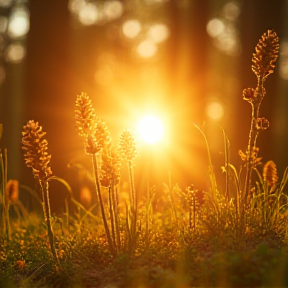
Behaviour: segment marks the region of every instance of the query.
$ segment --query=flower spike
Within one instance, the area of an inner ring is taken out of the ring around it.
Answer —
[[[30,120],[23,128],[22,137],[22,148],[24,152],[24,156],[25,162],[27,167],[31,167],[33,171],[34,177],[40,180],[48,180],[52,175],[52,171],[50,165],[51,155],[47,152],[48,148],[48,143],[46,139],[42,139],[46,132],[42,132],[42,126],[39,126],[38,122],[34,122],[34,120]]]
[[[271,74],[274,72],[275,64],[278,56],[279,50],[279,39],[276,33],[272,30],[268,30],[267,32],[263,34],[255,48],[255,53],[253,53],[252,63],[252,71],[254,72],[258,79],[261,78],[264,80]]]

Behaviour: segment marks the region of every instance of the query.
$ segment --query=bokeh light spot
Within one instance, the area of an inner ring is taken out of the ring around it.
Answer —
[[[207,107],[206,108],[206,113],[208,117],[214,120],[218,120],[223,117],[224,112],[223,107],[219,102],[214,101],[210,103],[209,103]]]
[[[157,53],[158,49],[157,45],[153,42],[148,40],[144,40],[138,45],[137,50],[138,54],[142,57],[145,58],[149,58],[153,56]]]
[[[29,12],[23,7],[19,8],[16,8],[12,13],[9,20],[8,27],[8,35],[12,38],[16,38],[21,37],[27,34],[29,30],[30,25],[29,20]]]
[[[154,116],[150,115],[148,115],[139,120],[137,127],[137,131],[140,137],[146,142],[152,144],[158,142],[163,137],[164,129],[163,125],[160,119]]]
[[[214,38],[220,35],[224,32],[225,28],[223,21],[217,18],[212,18],[208,23],[206,27],[206,30],[209,35]]]
[[[95,24],[98,19],[98,11],[96,5],[92,4],[93,3],[89,3],[84,6],[82,6],[78,13],[78,19],[82,25],[87,26],[89,26]]]
[[[104,15],[109,19],[107,20],[111,20],[119,18],[122,15],[123,11],[123,4],[119,1],[115,0],[113,1],[107,1],[104,3],[103,10]]]
[[[20,44],[10,44],[7,48],[5,52],[5,57],[7,62],[16,63],[18,63],[22,61],[25,56],[26,52],[24,46]]]
[[[149,28],[148,35],[149,39],[150,39],[156,43],[159,43],[165,41],[169,36],[169,32],[170,34],[169,28],[164,24],[154,24]]]
[[[11,6],[11,5],[13,1],[14,0],[0,0],[0,7],[6,8],[7,7]]]
[[[142,29],[142,25],[141,24],[138,20],[134,19],[132,19],[124,22],[122,26],[122,31],[125,36],[132,39],[138,36]]]
[[[237,3],[233,2],[229,2],[225,4],[223,9],[223,13],[226,19],[230,20],[234,20],[239,17],[241,11],[239,5]]]

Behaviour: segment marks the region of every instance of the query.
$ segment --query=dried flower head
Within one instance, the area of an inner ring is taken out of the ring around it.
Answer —
[[[5,189],[5,193],[6,201],[9,203],[13,203],[11,204],[17,203],[18,199],[19,191],[19,184],[17,180],[14,180],[10,179],[7,183]]]
[[[96,116],[92,103],[89,97],[86,93],[82,93],[77,96],[75,113],[76,127],[78,131],[79,135],[85,137],[85,149],[87,154],[95,154],[102,150],[110,141],[110,134],[104,122],[102,122],[100,118]]]
[[[255,48],[255,53],[253,53],[252,63],[252,70],[259,80],[260,77],[264,81],[268,75],[272,74],[274,71],[276,61],[278,56],[279,50],[279,39],[276,33],[272,30],[269,30],[261,36],[258,43]]]
[[[276,165],[274,162],[274,161],[271,160],[265,163],[263,170],[263,178],[269,188],[273,188],[271,189],[274,190],[276,186],[278,179],[278,177]]]
[[[110,134],[110,132],[109,132],[105,122],[103,122],[98,116],[97,119],[94,135],[96,139],[98,149],[103,149],[109,145],[111,141]]]
[[[253,149],[251,153],[251,155],[249,158],[249,151],[246,151],[246,154],[240,150],[239,149],[239,154],[243,162],[247,163],[249,159],[251,166],[251,167],[255,167],[262,164],[262,157],[258,157],[259,148],[257,147],[253,147]]]
[[[101,185],[105,187],[110,187],[112,183],[115,185],[119,184],[120,179],[120,175],[121,159],[120,159],[118,151],[115,149],[108,149],[108,148],[104,150],[102,154],[102,158],[100,180]]]
[[[51,155],[47,153],[48,147],[48,143],[46,139],[42,139],[46,132],[42,132],[42,126],[39,126],[38,122],[34,122],[34,120],[29,120],[23,128],[22,137],[22,147],[24,154],[25,163],[27,167],[31,167],[33,171],[34,177],[40,180],[48,180],[52,175],[52,173],[50,165]]]
[[[93,134],[94,129],[95,127],[96,115],[93,107],[92,106],[91,100],[87,94],[86,93],[82,93],[79,95],[77,95],[76,104],[75,115],[76,125],[76,129],[77,129],[80,136],[88,137],[86,136],[88,135]]]
[[[120,152],[122,156],[123,159],[128,161],[129,162],[133,162],[135,159],[137,155],[137,152],[135,140],[131,132],[127,130],[125,130],[121,133],[119,143]]]
[[[195,188],[193,184],[189,186],[186,189],[184,196],[185,199],[188,203],[190,207],[195,203],[197,207],[203,205],[204,201],[204,195],[203,191],[196,189]]]

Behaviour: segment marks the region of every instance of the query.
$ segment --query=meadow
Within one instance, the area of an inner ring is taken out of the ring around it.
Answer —
[[[22,137],[23,156],[27,167],[34,175],[36,187],[24,187],[16,180],[7,178],[7,154],[10,149],[2,148],[0,155],[0,206],[1,210],[0,239],[0,288],[57,287],[146,288],[227,287],[288,287],[287,225],[288,221],[288,167],[282,175],[278,175],[276,164],[271,160],[262,164],[261,147],[257,147],[257,137],[269,127],[269,121],[260,115],[261,102],[266,95],[265,82],[269,75],[273,74],[279,52],[279,39],[275,31],[269,30],[259,40],[252,57],[252,71],[256,76],[254,88],[244,88],[243,100],[251,104],[251,122],[246,151],[238,151],[242,162],[241,167],[235,167],[229,160],[229,143],[229,137],[222,128],[225,151],[225,162],[222,168],[224,178],[218,179],[215,174],[204,126],[194,125],[201,135],[207,152],[208,164],[207,171],[208,189],[204,191],[192,184],[183,190],[169,178],[159,190],[148,181],[140,192],[135,184],[135,163],[138,153],[134,135],[128,130],[121,131],[118,143],[112,142],[107,125],[97,114],[89,95],[82,91],[75,99],[75,116],[76,130],[83,141],[84,151],[91,159],[91,169],[78,167],[91,178],[96,200],[92,203],[86,186],[81,188],[80,198],[75,197],[71,185],[65,180],[54,175],[48,145],[49,136],[44,132],[45,128],[35,120],[29,120],[23,128]],[[51,185],[53,181],[60,182],[68,192],[64,201],[65,212],[61,215],[52,215],[50,204]],[[21,202],[19,196],[25,190],[39,208],[32,211]],[[5,129],[1,126],[1,135]]]

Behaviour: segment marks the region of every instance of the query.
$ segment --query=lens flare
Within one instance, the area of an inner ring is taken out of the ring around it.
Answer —
[[[137,131],[140,137],[147,143],[152,144],[157,142],[160,141],[163,136],[164,130],[163,124],[162,123],[160,119],[154,116],[150,115],[148,115],[139,120],[137,127]]]

